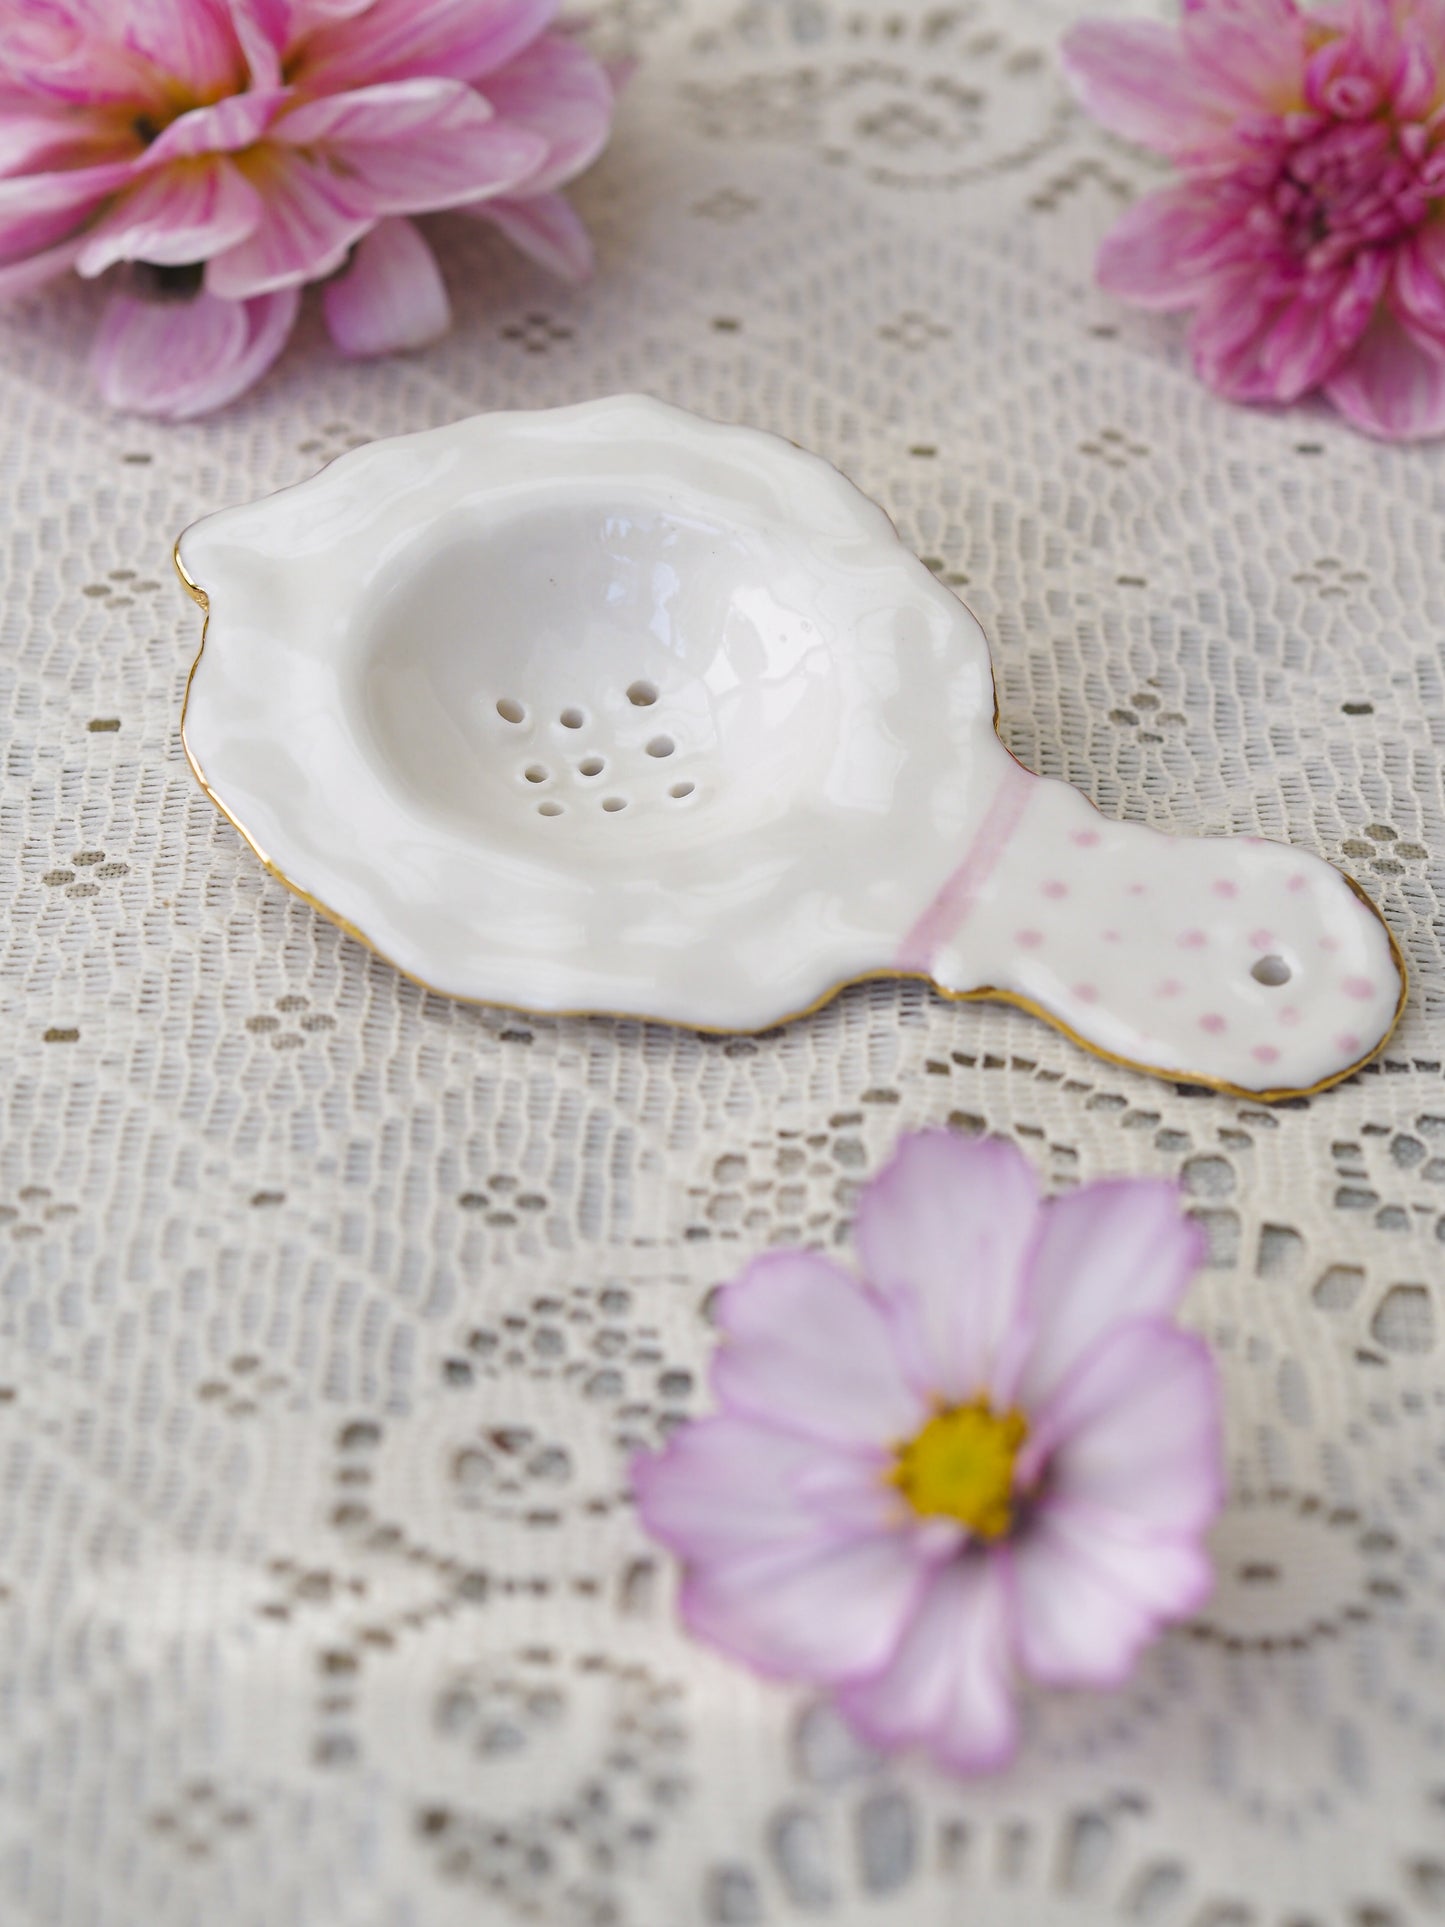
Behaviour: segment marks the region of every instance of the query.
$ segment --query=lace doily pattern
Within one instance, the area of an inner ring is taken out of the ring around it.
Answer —
[[[1171,1927],[1423,1927],[1445,1915],[1445,1398],[1441,1379],[1445,1218],[1441,465],[1434,452],[1368,445],[1323,412],[1240,413],[1197,387],[1174,322],[1119,311],[1090,285],[1098,236],[1151,173],[1069,108],[1053,57],[1065,0],[863,5],[831,0],[612,0],[593,24],[602,44],[637,61],[614,147],[580,191],[603,261],[591,288],[560,292],[469,223],[439,221],[459,319],[451,338],[418,358],[343,367],[313,327],[258,393],[212,422],[172,429],[101,416],[84,393],[91,296],[75,287],[14,309],[0,338],[4,576],[4,1124],[0,1134],[0,1890],[6,1927],[521,1927],[781,1927],[805,1921]],[[1185,832],[1260,832],[1311,848],[1352,873],[1384,909],[1413,970],[1411,1007],[1384,1060],[1327,1096],[1269,1108],[1165,1086],[1094,1061],[1024,1014],[872,982],[785,1031],[731,1041],[618,1022],[546,1022],[448,1004],[403,981],[270,880],[189,779],[175,728],[198,625],[168,574],[171,538],[197,515],[299,478],[351,444],[488,408],[557,404],[628,387],[786,434],[841,465],[990,630],[1005,741],[1031,767],[1076,783],[1107,813]],[[1229,1396],[1231,1499],[1217,1535],[1218,1595],[1114,1696],[1034,1698],[1019,1763],[999,1781],[965,1786],[858,1749],[824,1703],[744,1676],[681,1637],[668,1565],[639,1534],[625,1491],[628,1457],[706,1405],[709,1293],[753,1252],[781,1240],[846,1252],[855,1190],[904,1129],[927,1124],[1016,1139],[1055,1189],[1115,1171],[1178,1175],[1212,1249],[1190,1313],[1220,1357]]]

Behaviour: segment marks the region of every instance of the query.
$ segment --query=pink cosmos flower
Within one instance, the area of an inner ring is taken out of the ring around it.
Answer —
[[[1311,8],[1289,0],[1186,0],[1178,29],[1147,21],[1083,23],[1064,39],[1064,65],[1082,102],[1111,130],[1170,158],[1182,178],[1136,205],[1106,238],[1098,265],[1102,287],[1147,308],[1193,311],[1192,348],[1199,376],[1218,393],[1236,401],[1288,403],[1321,389],[1354,426],[1379,437],[1409,439],[1445,433],[1445,0],[1326,0]]]
[[[1027,1161],[1011,1146],[932,1132],[910,1137],[861,1197],[855,1238],[865,1283],[822,1256],[795,1250],[764,1255],[721,1293],[718,1320],[724,1339],[711,1373],[722,1414],[679,1428],[661,1454],[636,1461],[633,1482],[644,1526],[685,1561],[680,1607],[689,1629],[765,1674],[829,1685],[853,1728],[878,1747],[922,1745],[945,1767],[969,1773],[1002,1765],[1016,1745],[1015,1675],[1068,1687],[1118,1684],[1160,1625],[1196,1611],[1211,1589],[1211,1569],[1200,1542],[1222,1499],[1219,1395],[1209,1351],[1170,1316],[1201,1259],[1201,1238],[1168,1182],[1099,1183],[1041,1205]]]
[[[580,278],[591,265],[586,231],[558,189],[597,156],[611,127],[612,89],[600,65],[575,43],[546,31],[557,0],[0,0],[0,295],[22,293],[71,268],[88,277],[140,263],[106,309],[95,348],[95,377],[109,403],[176,418],[228,402],[274,362],[293,326],[303,285],[324,280],[325,319],[343,352],[365,355],[424,344],[446,330],[450,312],[437,261],[409,215],[451,207],[482,215],[555,273]]]

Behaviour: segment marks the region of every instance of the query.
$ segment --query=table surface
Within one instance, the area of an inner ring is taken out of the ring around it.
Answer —
[[[600,242],[596,282],[565,292],[466,221],[438,221],[458,325],[433,351],[378,366],[343,366],[313,316],[265,386],[216,420],[179,429],[105,416],[85,393],[95,296],[75,286],[14,309],[0,334],[3,524],[3,1118],[0,1134],[0,1915],[9,1927],[663,1927],[828,1920],[1033,1927],[1122,1919],[1156,1927],[1421,1927],[1445,1910],[1441,1314],[1445,1173],[1441,941],[1443,457],[1359,440],[1323,410],[1240,413],[1195,384],[1176,321],[1127,314],[1090,286],[1097,238],[1153,171],[1070,109],[1054,61],[1063,0],[611,2],[597,31],[638,60],[611,150],[577,194]],[[1385,1059],[1330,1094],[1276,1108],[1183,1091],[1098,1063],[1025,1014],[874,982],[778,1033],[728,1042],[624,1022],[535,1021],[451,1004],[409,985],[272,881],[193,784],[176,733],[198,620],[169,573],[171,538],[196,515],[299,478],[356,442],[490,408],[552,404],[631,387],[785,434],[835,460],[990,630],[1008,747],[1118,815],[1185,832],[1264,832],[1335,860],[1376,897],[1411,963],[1411,1004]],[[846,1243],[854,1189],[906,1128],[943,1121],[1016,1139],[1053,1187],[1121,1171],[1179,1176],[1213,1248],[1188,1316],[1215,1346],[1228,1387],[1231,1500],[1217,1533],[1218,1596],[1116,1695],[1032,1698],[1018,1765],[983,1785],[860,1753],[823,1704],[737,1672],[678,1632],[670,1567],[641,1537],[624,1493],[627,1453],[706,1404],[706,1293],[769,1242]]]

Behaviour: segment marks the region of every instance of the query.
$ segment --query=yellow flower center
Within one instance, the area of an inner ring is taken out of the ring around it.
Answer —
[[[983,1397],[969,1404],[937,1412],[914,1438],[900,1448],[889,1476],[918,1515],[951,1517],[985,1540],[1005,1536],[1012,1524],[1012,1492],[1014,1463],[1028,1432],[1026,1419],[1016,1410],[997,1415]]]

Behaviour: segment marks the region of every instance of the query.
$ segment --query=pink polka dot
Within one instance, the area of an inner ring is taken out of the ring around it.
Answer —
[[[1117,943],[1121,941],[1120,934],[1117,930],[1110,929],[1103,932],[1103,941],[1110,943]]]
[[[1190,949],[1206,947],[1208,940],[1206,933],[1198,929],[1192,929],[1183,933],[1178,940],[1179,947]]]
[[[1347,1056],[1354,1056],[1361,1050],[1361,1041],[1355,1034],[1346,1033],[1338,1036],[1335,1041],[1338,1049]]]
[[[1044,940],[1042,935],[1039,931],[1032,929],[1024,929],[1016,933],[1016,942],[1023,949],[1034,949],[1040,946]]]
[[[1136,882],[1130,884],[1127,889],[1127,894],[1137,897],[1147,894],[1147,886],[1141,883]]]
[[[1369,979],[1359,976],[1351,976],[1343,980],[1341,987],[1345,994],[1355,1000],[1364,1001],[1371,999],[1375,993],[1375,987]]]
[[[1200,1019],[1200,1028],[1210,1034],[1216,1035],[1221,1034],[1228,1028],[1225,1018],[1217,1013],[1208,1013]]]
[[[1074,986],[1074,995],[1081,1003],[1092,1004],[1098,1001],[1099,994],[1097,988],[1090,984],[1082,984]]]
[[[1273,935],[1271,931],[1262,928],[1250,933],[1249,940],[1250,944],[1262,951],[1267,951],[1271,949],[1273,944]]]
[[[1231,899],[1238,895],[1238,885],[1229,879],[1221,879],[1215,881],[1212,887],[1214,894],[1222,898]]]
[[[1065,897],[1068,893],[1068,886],[1062,880],[1052,879],[1042,883],[1042,893],[1045,897],[1056,900]]]
[[[1091,830],[1086,830],[1073,833],[1071,840],[1079,847],[1094,847],[1100,842],[1099,832]]]
[[[1327,935],[1322,937],[1319,942],[1319,948],[1327,954],[1336,954],[1340,948],[1340,943],[1336,938]]]
[[[1259,1063],[1268,1065],[1277,1061],[1280,1054],[1275,1047],[1268,1045],[1260,1045],[1253,1048],[1252,1056]]]
[[[1295,873],[1288,881],[1287,887],[1290,892],[1296,893],[1307,888],[1309,879],[1302,873]]]
[[[1301,1014],[1298,1007],[1290,1005],[1279,1010],[1277,1022],[1283,1027],[1292,1028],[1298,1025],[1301,1020]]]
[[[1158,987],[1156,995],[1161,998],[1172,998],[1179,995],[1183,988],[1182,984],[1177,980],[1171,978],[1163,981]]]

